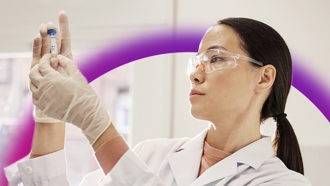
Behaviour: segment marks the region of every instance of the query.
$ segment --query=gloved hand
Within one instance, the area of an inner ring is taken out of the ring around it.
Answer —
[[[92,145],[111,123],[110,117],[107,111],[102,105],[97,95],[72,60],[64,56],[60,55],[57,56],[59,66],[61,66],[67,74],[67,76],[60,73],[52,68],[50,60],[51,58],[51,54],[45,54],[42,58],[39,64],[35,65],[31,70],[30,74],[31,86],[30,88],[33,96],[33,102],[42,112],[51,117],[59,120],[71,123],[80,128]]]
[[[39,109],[35,106],[34,105],[33,111],[33,115],[35,122],[42,123],[54,123],[63,122],[60,120],[58,120],[48,116],[45,114]]]
[[[68,22],[68,18],[65,12],[61,11],[58,16],[59,26],[60,31],[51,23],[46,24],[48,25],[42,24],[40,25],[39,30],[40,34],[35,37],[33,43],[33,56],[31,66],[32,69],[36,64],[39,64],[41,57],[45,54],[50,52],[50,41],[49,36],[46,32],[50,29],[54,29],[58,31],[56,37],[57,41],[57,45],[59,53],[67,57],[72,60],[71,44],[69,26]],[[35,122],[44,123],[52,123],[61,122],[61,121],[48,116],[35,106],[34,106],[33,110],[33,114]],[[51,64],[53,68],[64,75],[67,74],[60,65],[59,67],[57,60],[53,60]]]

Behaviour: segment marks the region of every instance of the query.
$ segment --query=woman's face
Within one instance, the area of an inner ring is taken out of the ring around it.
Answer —
[[[237,59],[237,65],[235,68],[223,69],[210,73],[205,73],[199,68],[194,71],[190,74],[191,88],[192,92],[190,94],[191,112],[192,116],[198,119],[206,120],[214,123],[224,118],[236,118],[245,113],[251,106],[255,92],[255,88],[258,81],[258,74],[255,67],[252,66],[248,61],[241,59]],[[219,49],[228,51],[232,53],[248,56],[241,48],[239,38],[236,32],[228,26],[222,25],[218,25],[212,27],[207,31],[202,40],[199,47],[199,54],[211,48]]]

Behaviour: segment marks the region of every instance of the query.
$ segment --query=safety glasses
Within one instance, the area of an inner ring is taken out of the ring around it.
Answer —
[[[263,66],[263,63],[259,61],[253,59],[239,54],[235,54],[227,51],[216,49],[210,49],[206,51],[205,51],[198,55],[191,57],[189,60],[188,66],[187,73],[190,74],[195,70],[200,67],[201,70],[206,73],[210,73],[216,71],[224,69],[235,68],[237,65],[236,59],[243,59],[259,66]]]

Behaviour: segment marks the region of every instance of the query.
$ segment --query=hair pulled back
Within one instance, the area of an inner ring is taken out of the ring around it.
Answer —
[[[287,45],[284,40],[279,34],[279,33],[269,26],[262,22],[247,18],[229,18],[218,21],[217,25],[225,25],[231,27],[239,35],[241,48],[252,58],[262,62],[266,65],[273,65],[276,69],[276,77],[270,94],[264,104],[261,113],[260,121],[262,122],[271,117],[273,117],[277,124],[277,127],[273,144],[274,151],[277,157],[281,159],[289,169],[304,174],[303,162],[298,141],[294,131],[284,112],[291,85],[292,77],[292,62],[290,52]]]

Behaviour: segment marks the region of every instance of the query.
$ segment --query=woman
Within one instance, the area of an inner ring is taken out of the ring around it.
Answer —
[[[43,185],[68,185],[66,178],[64,149],[64,123],[59,121],[70,122],[80,128],[91,144],[105,176],[99,183],[101,185],[189,185],[197,186],[204,185],[311,185],[303,175],[303,164],[297,139],[284,111],[291,84],[292,66],[290,53],[283,39],[275,30],[261,22],[244,18],[230,18],[222,20],[207,30],[200,44],[198,54],[190,59],[188,70],[190,74],[191,87],[190,98],[192,117],[209,121],[211,126],[194,138],[148,140],[139,144],[131,151],[112,124],[109,116],[92,89],[72,61],[67,18],[63,11],[59,17],[62,36],[60,47],[61,55],[54,59],[49,53],[47,34],[47,29],[54,28],[53,24],[43,25],[40,30],[41,38],[37,37],[34,41],[34,58],[30,75],[31,83],[30,88],[32,92],[35,109],[36,128],[31,155],[31,159],[18,164],[20,175],[9,179],[12,183],[20,181],[27,185],[33,183]],[[260,135],[260,123],[273,116],[277,123],[276,137],[272,145],[270,137]],[[97,172],[85,178],[84,185],[98,184],[93,178],[98,177]]]

